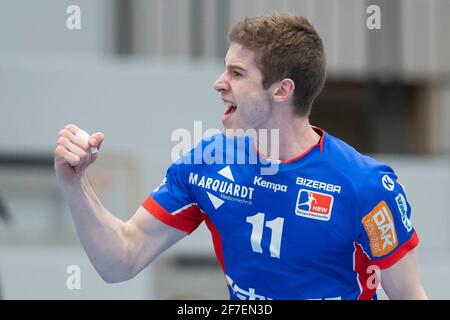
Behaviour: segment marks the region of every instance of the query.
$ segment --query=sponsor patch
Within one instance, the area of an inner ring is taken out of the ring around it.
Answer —
[[[328,192],[333,192],[340,193],[341,191],[341,186],[314,180],[301,177],[297,177],[296,182],[296,184],[302,186],[316,189]]]
[[[382,183],[385,189],[387,189],[389,191],[393,191],[395,186],[393,181],[388,175],[384,175],[382,178]]]
[[[228,166],[218,172],[221,176],[226,178],[226,180],[219,178],[219,179],[201,175],[191,172],[189,176],[188,183],[199,187],[205,190],[214,208],[217,209],[223,205],[227,201],[231,201],[249,205],[252,205],[252,203],[254,188],[236,183],[229,167]],[[214,193],[210,192],[214,190]]]
[[[401,215],[402,222],[408,232],[410,232],[412,230],[412,226],[411,222],[407,216],[407,203],[405,197],[400,193],[395,199],[400,213]]]
[[[319,220],[326,221],[330,220],[332,209],[333,201],[334,199],[332,195],[330,195],[314,191],[303,189],[301,189],[298,194],[295,211],[296,215]]]
[[[366,215],[362,220],[365,229],[370,242],[370,248],[374,257],[381,257],[386,255],[393,251],[397,247],[398,243],[395,227],[391,211],[390,210],[385,201],[382,201],[376,205],[371,212]]]
[[[271,189],[272,191],[276,193],[277,191],[286,192],[287,192],[288,187],[287,185],[279,184],[272,182],[264,180],[263,179],[262,177],[256,176],[255,175],[253,184],[267,189]]]

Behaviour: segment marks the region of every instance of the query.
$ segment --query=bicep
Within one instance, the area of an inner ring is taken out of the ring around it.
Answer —
[[[427,297],[421,282],[418,269],[415,250],[412,250],[392,266],[381,271],[381,284],[384,290],[390,299],[427,299]]]
[[[149,211],[141,205],[130,220],[126,224],[127,254],[127,258],[129,261],[132,269],[131,272],[133,276],[142,270],[163,252],[188,234],[168,225],[155,218]]]

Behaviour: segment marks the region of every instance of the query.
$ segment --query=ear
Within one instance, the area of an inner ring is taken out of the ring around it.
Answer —
[[[281,102],[283,102],[289,100],[294,94],[295,88],[295,84],[293,80],[289,78],[285,78],[277,84],[274,88],[273,95],[274,101]]]

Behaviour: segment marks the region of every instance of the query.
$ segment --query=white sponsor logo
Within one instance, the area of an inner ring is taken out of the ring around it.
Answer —
[[[251,205],[252,203],[254,188],[245,186],[235,183],[234,178],[228,166],[217,172],[231,181],[227,181],[199,175],[191,172],[189,176],[189,183],[204,189],[220,193],[218,196],[211,193],[207,192],[208,197],[216,209],[217,209],[227,200]]]
[[[402,222],[408,232],[410,232],[412,229],[412,225],[410,220],[407,216],[407,203],[405,197],[400,193],[395,199],[399,210],[401,214],[401,216]]]
[[[329,192],[333,192],[340,193],[341,191],[341,186],[322,182],[310,179],[308,179],[301,177],[297,177],[296,182],[297,185],[299,185],[307,187],[325,191]]]
[[[260,294],[257,294],[255,288],[249,288],[248,291],[240,288],[229,276],[225,274],[226,280],[234,295],[241,300],[273,300],[273,298],[271,298],[264,296]],[[342,300],[342,299],[339,295],[338,297],[320,298],[308,298],[305,300]]]
[[[249,288],[248,291],[242,289],[235,283],[233,281],[228,275],[225,275],[228,284],[232,290],[233,292],[239,299],[244,300],[272,300],[274,299],[258,294],[256,294],[256,290],[253,288]]]
[[[382,183],[385,189],[387,189],[389,191],[393,191],[394,189],[394,183],[392,179],[387,175],[384,175],[382,178]]]
[[[282,192],[287,192],[287,185],[285,185],[274,183],[269,181],[263,180],[263,178],[255,175],[253,184],[261,187],[273,190],[273,192],[281,191]]]

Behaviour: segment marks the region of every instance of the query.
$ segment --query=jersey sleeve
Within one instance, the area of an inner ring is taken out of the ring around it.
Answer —
[[[419,241],[418,236],[411,222],[411,207],[407,200],[404,188],[397,179],[397,177],[393,171],[384,169],[378,172],[367,181],[367,186],[358,194],[360,205],[358,206],[360,223],[359,224],[360,230],[358,242],[362,247],[372,264],[376,265],[381,269],[386,269],[393,265],[409,252],[417,246]]]
[[[166,176],[160,186],[153,191],[141,205],[151,213],[151,214],[164,223],[175,228],[190,234],[200,225],[204,218],[204,216],[199,206],[194,200],[190,193],[188,184],[186,183],[187,179],[184,174],[186,165],[177,161],[171,165],[167,171]]]

